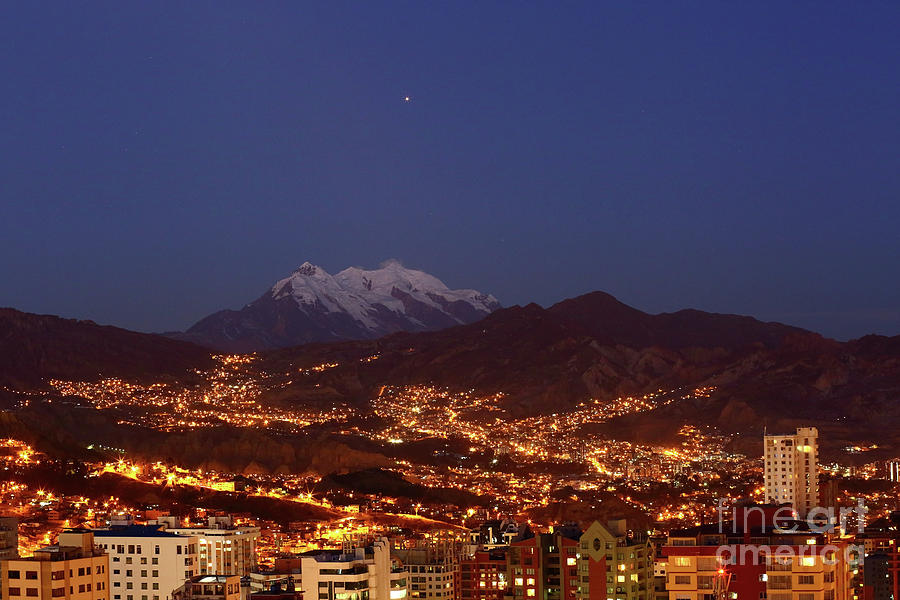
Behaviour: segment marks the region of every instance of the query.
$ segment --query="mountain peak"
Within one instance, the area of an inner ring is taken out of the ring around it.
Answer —
[[[300,275],[309,276],[316,275],[320,271],[322,271],[321,268],[307,261],[291,273],[294,275]]]
[[[501,306],[494,296],[469,289],[450,289],[439,279],[423,271],[406,267],[392,258],[371,271],[360,267],[350,267],[334,275],[307,261],[285,278],[278,281],[261,297],[238,311],[222,311],[200,321],[187,331],[191,340],[224,351],[252,351],[315,342],[374,338],[399,331],[425,331],[471,323],[485,317]]]

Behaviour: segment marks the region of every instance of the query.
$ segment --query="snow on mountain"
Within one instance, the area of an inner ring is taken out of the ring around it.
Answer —
[[[310,342],[373,338],[399,331],[433,330],[477,321],[501,306],[493,296],[469,289],[451,290],[439,279],[423,271],[405,268],[397,261],[387,261],[381,268],[372,270],[352,266],[334,275],[307,261],[287,277],[278,281],[261,297],[238,311],[220,311],[198,322],[180,337],[215,348],[228,351],[247,351],[296,345]]]

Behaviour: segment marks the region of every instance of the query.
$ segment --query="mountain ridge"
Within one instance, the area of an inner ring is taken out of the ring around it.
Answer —
[[[350,267],[334,275],[307,261],[287,277],[279,280],[258,298],[238,310],[221,310],[200,320],[183,333],[170,333],[165,335],[221,351],[236,352],[251,352],[318,342],[376,338],[397,331],[428,331],[477,321],[501,306],[494,296],[469,289],[451,290],[439,279],[425,272],[404,267],[398,261],[387,261],[379,269],[369,270],[358,267]]]

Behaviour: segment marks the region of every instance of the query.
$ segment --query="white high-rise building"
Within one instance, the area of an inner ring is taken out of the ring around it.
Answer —
[[[300,555],[301,567],[301,581],[304,598],[315,600],[403,600],[407,598],[407,570],[392,560],[390,546],[388,539],[380,538],[368,547],[347,548],[345,552],[340,553],[326,550],[310,551]]]
[[[187,581],[199,573],[198,536],[182,535],[164,531],[158,526],[131,525],[92,531],[97,544],[110,555],[110,589],[109,600],[171,600],[175,592]]]
[[[152,523],[165,526],[165,531],[184,536],[196,536],[198,540],[198,575],[226,575],[235,574],[241,577],[248,576],[256,566],[256,544],[260,534],[260,528],[255,526],[235,525],[230,517],[209,517],[208,527],[182,527],[176,517],[161,517]]]
[[[765,498],[767,503],[790,504],[800,517],[805,517],[813,507],[818,506],[818,474],[817,463],[818,453],[817,428],[797,428],[795,435],[764,435],[764,474]]]

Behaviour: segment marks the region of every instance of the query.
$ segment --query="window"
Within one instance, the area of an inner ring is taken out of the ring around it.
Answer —
[[[31,597],[38,597],[38,589],[36,588],[26,588],[26,596]]]
[[[691,576],[687,575],[674,575],[674,583],[677,585],[691,585]]]
[[[815,583],[815,577],[812,575],[798,575],[798,584],[803,585],[811,585]]]
[[[9,590],[9,595],[12,596],[17,596],[21,595],[21,588],[17,587],[10,587]]]
[[[7,575],[9,579],[20,579],[20,571],[16,570],[11,570],[7,572]]]
[[[36,580],[38,579],[37,572],[38,571],[26,571],[25,578],[27,580]]]
[[[690,557],[684,556],[674,556],[673,559],[673,565],[679,567],[688,567],[691,565],[691,561]]]

